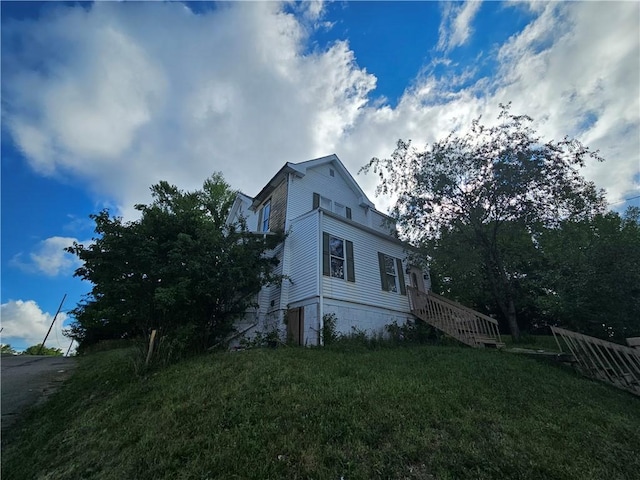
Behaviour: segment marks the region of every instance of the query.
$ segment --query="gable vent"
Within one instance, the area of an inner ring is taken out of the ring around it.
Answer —
[[[330,169],[329,172],[331,177],[334,177],[335,175],[335,173],[333,169]]]

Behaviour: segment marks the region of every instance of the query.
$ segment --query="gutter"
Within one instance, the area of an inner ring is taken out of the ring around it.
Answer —
[[[323,345],[323,333],[324,322],[323,317],[324,313],[323,302],[324,304],[323,287],[323,274],[322,270],[323,258],[323,231],[322,227],[323,219],[323,210],[318,208],[318,275],[317,273],[318,283],[319,309],[319,345]]]

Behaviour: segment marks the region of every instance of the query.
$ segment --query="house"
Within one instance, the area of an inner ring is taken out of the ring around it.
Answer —
[[[239,192],[231,209],[228,222],[244,217],[250,230],[261,233],[283,231],[287,233],[286,239],[272,252],[279,260],[278,273],[286,277],[281,284],[264,287],[258,297],[258,308],[248,314],[237,326],[239,331],[249,336],[254,332],[278,330],[280,334],[301,345],[318,345],[325,315],[335,314],[337,333],[350,333],[354,327],[369,334],[383,331],[385,326],[394,322],[401,324],[413,318],[407,294],[408,284],[423,292],[430,288],[428,273],[419,266],[408,263],[409,246],[398,239],[393,219],[377,210],[335,154],[299,163],[286,163],[254,198]]]

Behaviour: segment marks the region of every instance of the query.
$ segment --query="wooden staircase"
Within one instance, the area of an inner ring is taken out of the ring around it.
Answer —
[[[505,346],[501,339],[496,320],[432,292],[422,292],[412,287],[407,287],[411,310],[414,315],[428,324],[467,345],[476,348],[490,347],[495,348],[501,348]]]
[[[552,326],[551,330],[561,351],[564,351],[564,347],[569,351],[575,360],[575,366],[585,375],[608,383],[619,388],[626,390],[636,395],[640,395],[640,349],[621,345],[561,328]],[[629,345],[634,345],[634,339],[627,339]]]

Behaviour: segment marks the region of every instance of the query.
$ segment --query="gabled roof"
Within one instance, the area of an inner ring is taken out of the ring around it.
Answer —
[[[243,204],[247,204],[250,207],[254,199],[248,195],[247,195],[240,191],[236,191],[236,196],[227,216],[226,225],[230,224],[236,217],[240,208]]]
[[[327,164],[332,164],[336,170],[340,173],[354,193],[358,196],[361,206],[370,208],[375,210],[375,207],[340,160],[335,154],[297,163],[288,162],[280,169],[255,198],[251,208],[255,208],[263,202],[271,193],[286,177],[289,172],[299,177],[304,177],[308,169]]]

